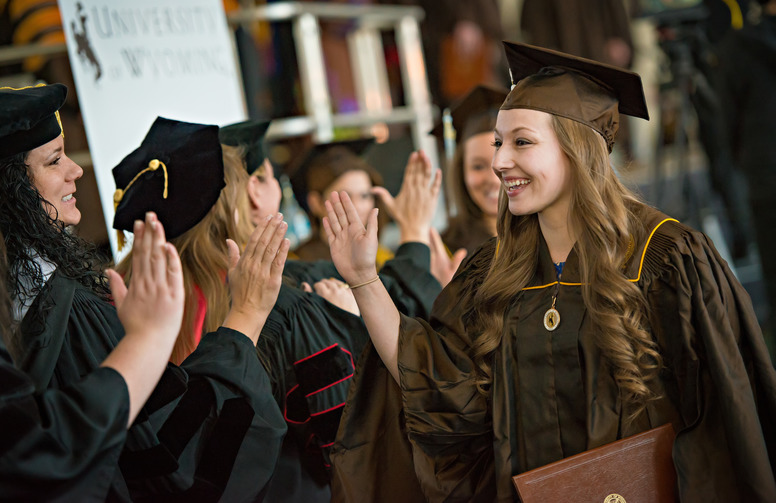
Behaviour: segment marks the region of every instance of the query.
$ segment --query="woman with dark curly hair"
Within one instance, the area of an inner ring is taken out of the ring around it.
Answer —
[[[166,352],[172,348],[183,317],[183,282],[181,264],[175,249],[165,241],[163,228],[150,212],[143,222],[135,222],[137,240],[133,243],[135,268],[143,274],[128,290],[117,273],[110,271],[111,287],[117,306],[118,316],[126,330],[126,335],[100,365],[82,379],[62,389],[36,391],[32,378],[13,366],[5,344],[11,325],[10,300],[4,284],[7,274],[5,249],[0,238],[0,275],[4,281],[0,285],[0,334],[0,421],[4,426],[0,451],[0,493],[11,500],[93,500],[105,500],[107,483],[94,483],[98,480],[110,480],[129,428],[158,382],[167,364]]]
[[[250,242],[254,246],[229,270],[232,305],[221,327],[203,337],[198,347],[180,366],[169,365],[156,389],[132,425],[112,476],[87,481],[103,488],[108,500],[127,501],[140,498],[172,497],[240,501],[254,499],[269,481],[286,424],[272,398],[268,378],[256,356],[255,342],[273,302],[257,304],[257,300],[277,298],[285,253],[263,253],[269,237],[283,232],[276,221],[261,224]],[[31,377],[37,391],[66,388],[97,368],[125,335],[109,296],[104,276],[94,268],[96,255],[67,229],[81,220],[73,195],[83,170],[66,156],[62,131],[56,114],[66,97],[66,88],[58,84],[22,89],[0,88],[0,178],[4,192],[0,209],[0,229],[5,237],[10,271],[7,283],[14,307],[14,333],[10,350],[16,365]],[[192,135],[180,148],[192,150],[189,160],[191,166],[222,159],[217,127],[212,126]],[[210,144],[212,152],[198,158],[193,151]],[[201,202],[192,197],[188,211],[196,213]],[[251,271],[263,271],[261,276],[250,282]],[[186,190],[179,185],[171,185],[170,192]],[[171,348],[159,346],[168,360]],[[223,184],[215,186],[216,196]]]
[[[430,323],[400,315],[393,307],[375,273],[376,219],[372,213],[365,229],[346,194],[332,195],[325,224],[335,265],[351,287],[374,346],[400,388],[405,423],[412,445],[414,469],[426,498],[432,501],[516,501],[513,476],[669,423],[677,431],[671,455],[678,485],[660,488],[683,501],[776,501],[776,422],[776,377],[748,296],[706,236],[642,203],[620,183],[609,160],[621,113],[648,118],[640,76],[615,67],[524,44],[505,43],[515,86],[500,107],[494,132],[495,153],[491,166],[502,182],[497,235],[468,258],[435,302]],[[370,452],[353,452],[349,464],[368,459]],[[596,482],[579,479],[579,488]]]

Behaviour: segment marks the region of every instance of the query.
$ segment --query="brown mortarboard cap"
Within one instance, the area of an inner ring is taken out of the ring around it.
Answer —
[[[466,95],[450,106],[450,113],[452,117],[452,125],[456,132],[456,141],[460,143],[469,137],[481,133],[493,131],[495,119],[497,112],[507,96],[508,92],[506,89],[482,85],[477,85]],[[444,123],[440,120],[430,133],[443,140],[444,133]]]
[[[216,203],[225,184],[222,152],[218,126],[183,122],[157,117],[140,146],[124,158],[112,171],[117,188],[114,197],[115,212],[113,228],[119,231],[119,244],[122,244],[123,235],[122,230],[132,232],[134,220],[142,220],[146,212],[154,210],[165,229],[167,238],[172,239],[181,235],[201,221]]]
[[[51,84],[26,87],[22,88],[0,87],[0,159],[31,150],[47,143],[63,133],[58,111],[64,104],[67,94],[67,87],[61,84]]]
[[[640,76],[635,73],[613,66],[551,50],[520,43],[504,42],[507,57],[513,80],[516,84],[501,106],[502,110],[521,108],[533,109],[568,118],[586,125],[603,135],[611,152],[619,123],[619,113],[625,114],[645,119],[649,118]]]
[[[375,138],[358,138],[360,139],[347,140],[313,145],[303,157],[290,179],[295,198],[300,206],[308,213],[307,196],[309,192],[321,192],[337,178],[346,172],[355,169],[363,170],[368,173],[373,184],[381,186],[382,182],[378,172],[360,157],[369,147],[375,143]]]

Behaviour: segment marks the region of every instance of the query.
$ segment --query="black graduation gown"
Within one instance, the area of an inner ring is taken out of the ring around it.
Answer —
[[[504,340],[494,355],[491,397],[480,396],[473,383],[473,364],[468,352],[471,345],[459,301],[463,289],[482,282],[496,248],[494,239],[468,260],[436,301],[430,323],[402,316],[399,341],[400,400],[378,396],[379,402],[402,408],[411,447],[411,458],[425,498],[431,501],[514,501],[513,475],[669,422],[677,432],[673,453],[681,501],[776,501],[775,462],[776,448],[776,377],[747,295],[706,237],[646,207],[640,207],[646,227],[654,231],[639,244],[624,273],[644,292],[649,308],[650,330],[659,347],[665,367],[653,387],[661,396],[634,425],[623,421],[630,411],[621,402],[615,381],[597,347],[580,291],[576,256],[572,251],[564,269],[557,305],[562,320],[556,332],[547,332],[541,323],[556,284],[555,270],[545,244],[541,244],[536,275],[505,315]],[[368,405],[373,394],[354,392],[363,403],[349,402],[341,429],[378,431],[377,418]],[[353,468],[379,450],[339,436],[332,452],[333,464]],[[354,482],[339,478],[336,489],[348,497],[369,490],[373,482]],[[381,382],[360,380],[358,370],[353,388],[383,389]],[[398,476],[389,472],[382,476],[398,487],[407,477]],[[391,378],[383,371],[377,378]],[[364,375],[377,374],[365,368]]]
[[[27,375],[14,367],[3,343],[0,338],[0,470],[0,494],[3,501],[101,501],[106,499],[126,435],[126,427],[129,410],[129,397],[125,382],[119,373],[109,367],[96,369],[83,379],[60,390],[48,390],[37,394],[33,382]]]
[[[285,285],[281,289],[278,300],[264,327],[258,345],[272,379],[274,394],[283,412],[289,428],[275,475],[270,485],[267,501],[330,501],[329,449],[335,438],[357,360],[369,338],[362,319],[336,307],[318,295]],[[418,243],[406,243],[398,249],[395,258],[387,262],[381,270],[380,276],[400,310],[412,316],[427,317],[433,300],[442,288],[429,272],[430,258],[428,247]],[[294,282],[306,281],[311,284],[323,278],[340,277],[331,262],[320,261],[311,263],[288,261],[283,275]]]
[[[222,327],[216,332],[204,336],[198,347],[180,366],[169,364],[153,393],[128,432],[107,499],[116,501],[187,500],[195,498],[199,501],[252,501],[261,493],[272,474],[286,426],[272,396],[268,376],[259,362],[253,344],[242,334]],[[17,363],[32,379],[38,392],[48,389],[61,389],[79,380],[96,369],[124,334],[114,308],[74,281],[55,272],[22,322],[23,347]],[[45,318],[42,323],[31,316],[40,302]]]

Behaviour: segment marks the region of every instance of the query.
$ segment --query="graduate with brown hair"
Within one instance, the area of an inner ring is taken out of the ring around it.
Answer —
[[[484,242],[495,236],[501,182],[489,167],[494,151],[492,132],[499,107],[506,97],[507,90],[488,86],[478,85],[449,109],[455,134],[456,147],[454,157],[448,165],[445,180],[449,200],[448,209],[448,226],[441,236],[445,245],[453,252],[463,247],[470,254]],[[432,133],[441,139],[444,135],[444,122],[436,125]]]
[[[435,302],[430,323],[402,316],[393,308],[375,272],[376,219],[373,213],[364,228],[346,194],[332,194],[325,223],[334,262],[352,289],[377,352],[399,386],[414,468],[425,498],[432,501],[515,501],[511,476],[670,422],[677,433],[673,451],[680,501],[775,501],[776,483],[772,461],[776,447],[776,374],[769,358],[749,298],[706,236],[643,204],[618,181],[609,159],[621,113],[648,118],[639,75],[610,66],[523,44],[505,44],[515,84],[500,109],[494,133],[497,150],[491,166],[502,181],[497,237],[470,256]],[[344,452],[341,461],[351,466],[375,453],[366,448]],[[380,386],[374,382],[356,382],[355,386]],[[342,419],[357,424],[356,414]]]

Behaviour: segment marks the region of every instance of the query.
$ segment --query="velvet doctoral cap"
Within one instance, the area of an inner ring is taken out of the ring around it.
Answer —
[[[0,159],[31,150],[47,143],[63,133],[58,111],[64,104],[67,94],[67,87],[61,84],[53,84],[20,88],[0,87]]]
[[[290,179],[295,197],[298,203],[305,211],[310,212],[307,202],[307,193],[312,192],[318,192],[326,199],[329,194],[322,194],[329,185],[346,172],[356,170],[364,170],[369,176],[373,185],[382,185],[382,179],[378,172],[361,157],[368,147],[374,144],[375,138],[360,138],[352,140],[347,140],[313,145],[304,156]]]
[[[482,85],[478,85],[463,97],[450,106],[450,112],[452,119],[452,125],[456,133],[456,140],[459,144],[474,135],[486,132],[492,132],[495,124],[495,119],[498,111],[508,94],[506,89]],[[430,133],[442,139],[444,134],[444,121],[439,121]]]
[[[501,107],[502,110],[521,108],[533,109],[568,118],[589,126],[603,136],[611,153],[619,123],[619,113],[645,119],[649,118],[640,76],[635,73],[613,66],[551,50],[520,43],[504,42],[507,57],[514,86]]]
[[[115,212],[113,228],[132,232],[134,220],[143,219],[146,212],[154,211],[163,225],[168,239],[178,237],[201,221],[216,203],[225,184],[222,152],[217,126],[183,122],[157,117],[140,146],[124,158],[112,171],[117,188],[114,197]]]
[[[219,131],[219,139],[222,144],[235,147],[241,147],[245,149],[244,157],[247,171],[251,175],[260,169],[267,155],[264,145],[264,138],[270,125],[270,121],[263,121],[249,120],[221,127]]]

